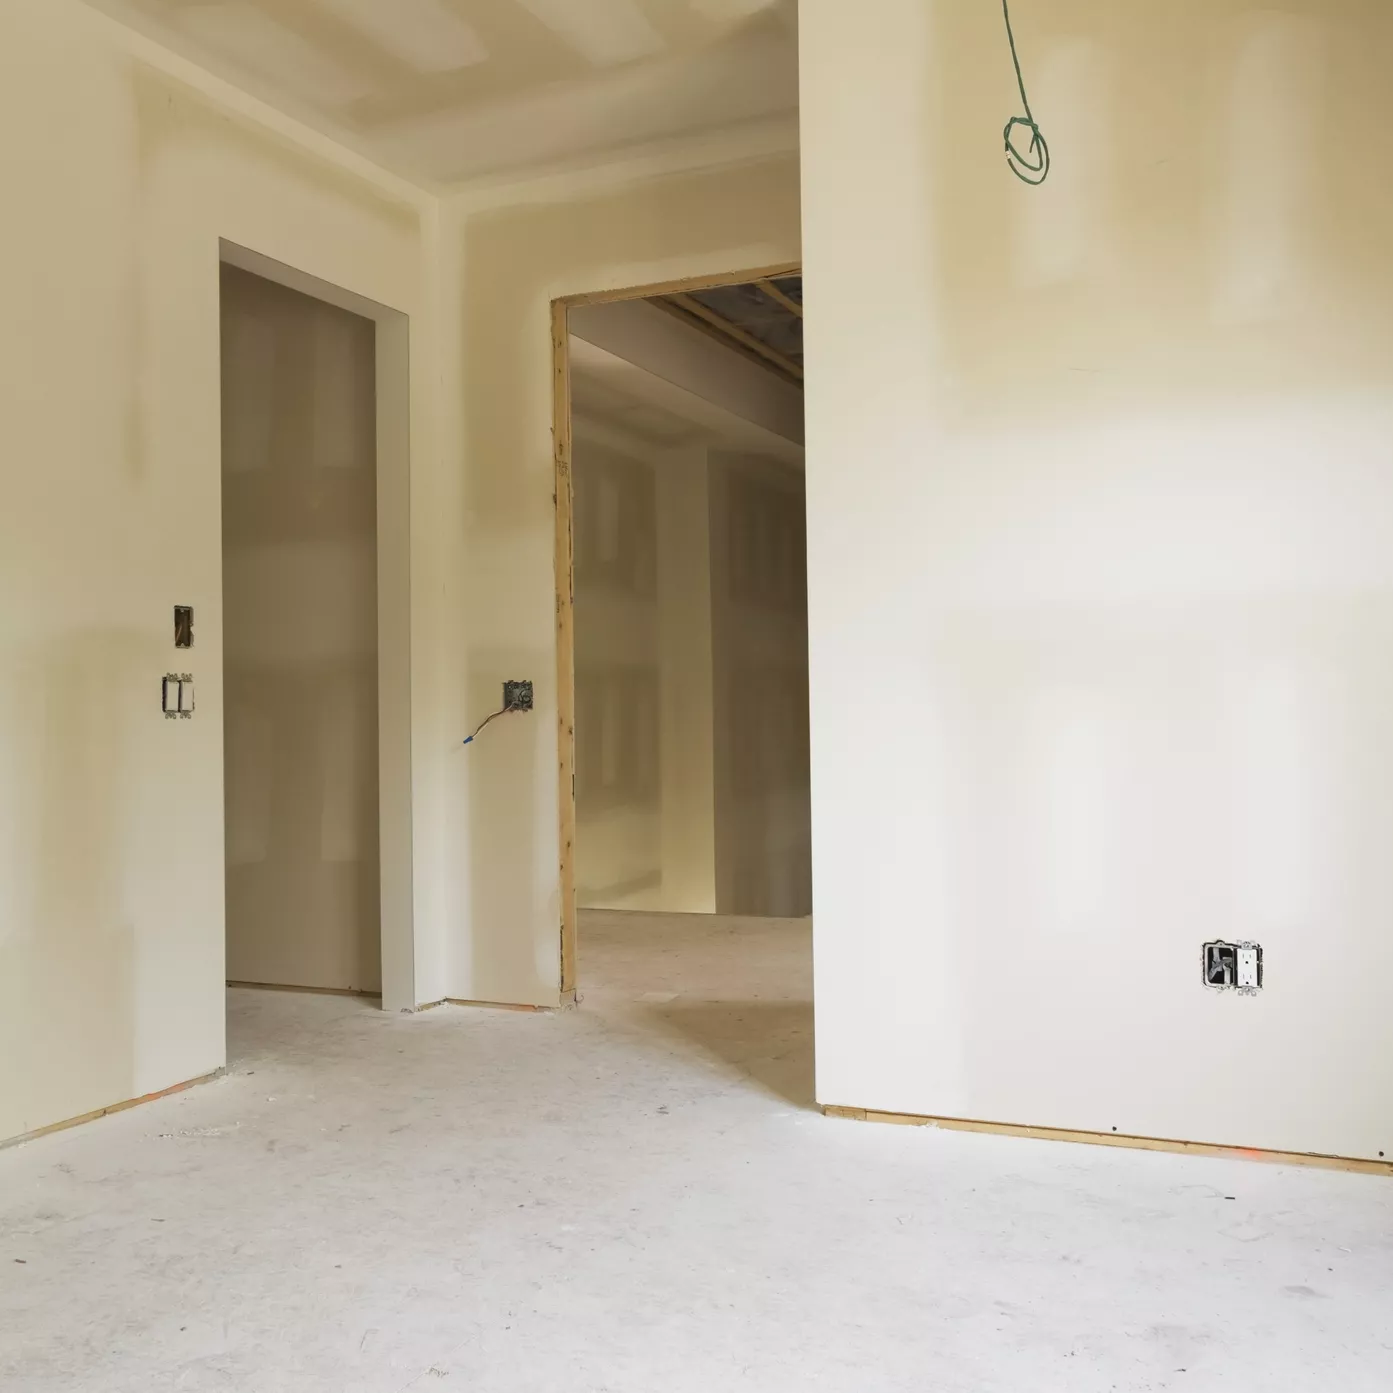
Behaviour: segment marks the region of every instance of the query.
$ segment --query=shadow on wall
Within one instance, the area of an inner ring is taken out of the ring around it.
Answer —
[[[798,918],[812,913],[806,511],[803,477],[776,462],[746,455],[714,455],[711,474],[711,568],[716,838],[715,857],[718,913]]]

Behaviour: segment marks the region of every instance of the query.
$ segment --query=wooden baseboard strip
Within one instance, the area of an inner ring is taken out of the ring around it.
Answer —
[[[455,1006],[479,1009],[497,1010],[528,1013],[546,1013],[557,1009],[553,1007],[529,1004],[483,1001],[446,998],[446,1003]]]
[[[1393,1175],[1393,1162],[1310,1153],[1288,1152],[1146,1137],[899,1113],[825,1104],[821,1110],[828,1117],[1045,1140],[1313,1167],[1389,1177]]]
[[[381,992],[360,989],[305,986],[228,980],[225,985],[230,989],[266,991],[337,996],[381,1001]]]
[[[161,1091],[124,1101],[46,1126],[18,1136],[0,1141],[0,1150],[17,1146],[149,1103],[178,1094],[221,1077],[226,1069],[220,1068],[209,1073],[175,1085]]]

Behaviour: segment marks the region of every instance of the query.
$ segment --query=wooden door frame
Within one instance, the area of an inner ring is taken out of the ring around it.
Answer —
[[[575,870],[576,805],[575,792],[575,748],[574,577],[571,399],[569,347],[569,312],[572,308],[705,290],[802,273],[800,261],[559,297],[551,302],[555,531],[555,565],[561,922],[560,927],[560,988],[563,999],[575,999],[578,922]]]

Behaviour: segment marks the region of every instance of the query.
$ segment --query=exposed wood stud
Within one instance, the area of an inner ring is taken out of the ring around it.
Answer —
[[[555,563],[558,740],[558,792],[560,808],[560,989],[562,996],[575,990],[578,919],[574,847],[576,823],[574,709],[574,589],[573,510],[568,305],[564,300],[552,304],[553,394],[553,422],[555,477]]]
[[[801,273],[799,263],[783,263],[742,272],[688,277],[680,279],[612,290],[581,293],[564,297],[559,302],[569,307],[655,298],[780,278]]]
[[[801,381],[803,377],[803,368],[796,362],[691,296],[682,294],[665,297],[668,303],[715,328],[719,333],[744,346],[752,352],[767,360],[789,376]]]
[[[758,286],[769,298],[801,319],[803,315],[803,307],[789,296],[770,279],[764,278],[755,282]]]
[[[794,386],[801,386],[801,379],[772,361],[764,354],[754,352],[722,330],[703,319],[696,318],[677,306],[672,299],[659,297],[649,302],[655,307],[670,315],[689,328],[705,335],[722,345],[727,350],[735,353]]]

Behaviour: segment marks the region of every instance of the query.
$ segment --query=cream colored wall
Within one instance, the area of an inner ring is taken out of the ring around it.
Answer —
[[[659,466],[656,497],[657,573],[660,622],[659,645],[662,911],[679,913],[712,913],[716,907],[715,751],[710,507],[710,449],[702,445],[692,445],[670,452]]]
[[[416,924],[392,998],[399,1005],[456,997],[546,1004],[558,1000],[559,865],[548,304],[557,295],[798,259],[798,162],[782,155],[727,169],[658,175],[649,163],[441,204],[72,0],[12,0],[0,10],[0,165],[5,171],[7,247],[0,332],[0,422],[7,473],[0,523],[0,980],[16,984],[0,1022],[0,1068],[0,1138],[198,1077],[222,1064],[224,979],[218,257],[221,238],[409,317],[411,465],[392,536],[379,532],[380,592],[411,612],[391,633],[411,735],[391,746],[411,767],[410,812],[380,829]],[[196,606],[198,715],[166,723],[158,707],[158,678],[177,661],[169,631],[175,602]],[[536,680],[540,707],[466,750],[458,742],[514,675]]]
[[[376,328],[372,321],[230,266],[222,267],[222,343],[224,724],[227,976],[232,981],[376,991],[382,983],[378,807],[378,693],[376,495]]]
[[[577,881],[581,907],[792,917],[811,913],[806,581],[803,486],[798,470],[767,459],[694,446],[675,451],[609,449],[588,438],[581,423],[573,443],[576,593]],[[577,416],[584,407],[583,384],[574,396]]]
[[[801,14],[811,643],[819,1100],[881,1109],[1363,1156],[1393,1156],[1393,1024],[1384,987],[1393,969],[1393,878],[1386,846],[1393,823],[1393,468],[1392,202],[1367,139],[1384,115],[1393,11],[1379,0],[1295,0],[1274,11],[1218,0],[1145,7],[1086,0],[1015,10],[1031,101],[1056,158],[1048,184],[1027,189],[1003,167],[1000,128],[1018,107],[998,9],[937,1],[882,0],[873,26],[843,0],[804,0]],[[1201,987],[1200,944],[1215,937],[1261,941],[1268,984],[1255,1000]]]
[[[659,482],[653,462],[603,445],[579,431],[573,440],[575,599],[576,781],[576,874],[578,903],[590,907],[658,909],[663,897],[661,762],[661,621],[658,590],[657,497]]]
[[[714,452],[710,463],[711,627],[713,687],[716,909],[723,914],[796,917],[812,912],[809,779],[807,583],[803,479],[797,470],[762,457]]]
[[[576,872],[578,901],[581,907],[697,913],[715,910],[715,858],[710,549],[707,521],[707,450],[700,446],[666,450],[635,437],[621,450],[594,439],[585,428],[585,385],[578,382],[573,401],[576,417],[572,454],[574,489],[576,748]]]
[[[454,202],[446,208],[443,296],[454,309],[445,330],[444,492],[438,509],[443,611],[449,618],[441,653],[443,729],[431,736],[445,748],[497,705],[503,678],[530,677],[538,684],[536,714],[495,723],[485,738],[445,762],[448,859],[444,880],[448,995],[464,999],[555,1004],[559,994],[558,947],[560,918],[552,438],[549,304],[554,297],[798,260],[800,250],[797,160],[781,157],[731,168],[662,176],[616,186],[560,181],[515,191],[489,207]]]
[[[0,1137],[10,1136],[199,1076],[222,1065],[224,980],[218,242],[224,236],[413,316],[415,508],[432,516],[434,332],[430,325],[434,204],[307,136],[70,0],[9,0],[0,11],[0,163],[5,179],[6,256],[0,266],[0,420],[7,500],[0,512],[0,982]],[[164,721],[158,679],[183,658],[197,679],[199,709],[193,721]],[[177,656],[170,631],[175,602],[196,606],[196,648]],[[429,911],[430,837],[421,837],[417,901]],[[432,698],[427,666],[414,692],[423,724]],[[433,595],[417,599],[416,624],[434,630]],[[425,536],[413,565],[427,577],[434,562]],[[422,772],[417,789],[429,812],[430,779]]]

